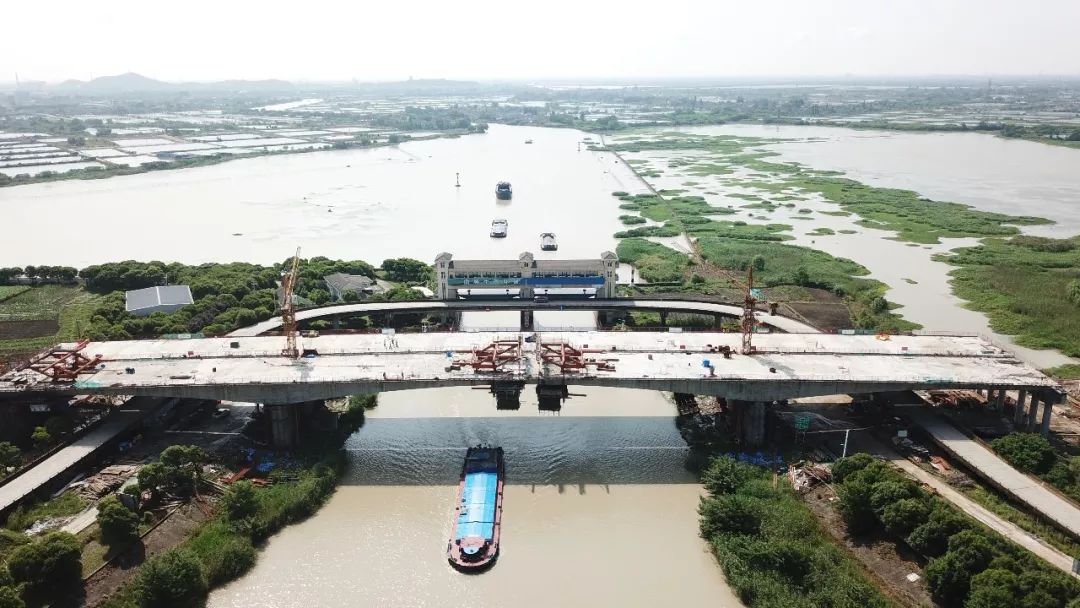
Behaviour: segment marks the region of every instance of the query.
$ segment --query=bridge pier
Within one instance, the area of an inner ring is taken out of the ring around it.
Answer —
[[[743,444],[749,446],[757,446],[764,442],[766,430],[767,406],[766,402],[754,401],[729,400],[728,403],[731,408],[735,428],[738,440]]]
[[[538,409],[541,411],[549,411],[556,412],[561,411],[563,401],[569,396],[568,387],[564,384],[554,384],[541,382],[537,384],[536,389],[538,400]]]
[[[495,397],[497,409],[502,410],[518,410],[520,407],[520,395],[525,384],[521,382],[514,382],[498,381],[492,383],[490,390]]]
[[[997,390],[994,406],[995,411],[1000,414],[1004,412],[1004,409],[1006,397],[1006,389],[1002,388]]]
[[[533,311],[529,310],[520,310],[520,331],[532,331],[533,327]]]
[[[299,424],[299,406],[286,404],[271,405],[267,404],[264,408],[269,419],[270,433],[270,442],[275,448],[290,449],[298,446],[300,441]]]
[[[668,312],[663,310],[659,312],[660,320],[660,324],[665,327],[667,326]]]

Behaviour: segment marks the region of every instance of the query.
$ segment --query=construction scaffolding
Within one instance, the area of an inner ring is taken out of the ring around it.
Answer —
[[[585,354],[606,352],[604,349],[577,348],[564,341],[540,343],[537,352],[541,362],[557,366],[564,373],[586,371],[589,365],[593,365],[599,371],[614,371],[615,368],[611,360],[598,360],[594,358],[587,358]]]
[[[506,365],[518,362],[522,359],[522,343],[520,338],[516,340],[497,340],[482,348],[472,350],[471,357],[465,364],[473,368],[474,372],[485,372],[494,373],[503,372]]]

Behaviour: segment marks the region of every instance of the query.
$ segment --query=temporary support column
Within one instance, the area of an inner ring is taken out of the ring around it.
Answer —
[[[270,433],[271,443],[274,447],[288,449],[295,447],[299,444],[299,428],[297,416],[299,405],[268,405],[264,406],[270,421]]]
[[[1014,426],[1018,428],[1022,426],[1025,422],[1026,417],[1025,404],[1027,396],[1027,391],[1023,389],[1019,390],[1014,410],[1013,419]]]
[[[1054,398],[1045,398],[1043,401],[1043,411],[1041,425],[1041,434],[1045,436],[1049,434],[1052,410],[1054,402]]]
[[[1003,388],[998,390],[995,401],[994,406],[996,412],[1000,414],[1004,412],[1004,408],[1006,399],[1006,389]]]
[[[1027,418],[1026,430],[1030,430],[1034,428],[1039,404],[1039,395],[1036,393],[1032,393],[1031,398],[1031,403]]]
[[[731,400],[727,403],[732,406],[732,413],[735,419],[735,427],[739,439],[744,445],[753,446],[759,445],[764,442],[766,429],[766,422],[767,406],[765,402]]]

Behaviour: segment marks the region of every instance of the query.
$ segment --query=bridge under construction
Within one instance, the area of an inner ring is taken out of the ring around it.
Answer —
[[[558,409],[570,386],[611,386],[724,397],[745,420],[746,440],[752,443],[763,439],[766,408],[777,400],[811,396],[954,388],[993,391],[1021,391],[1030,398],[1024,418],[1032,428],[1048,429],[1051,407],[1062,400],[1062,392],[1054,381],[983,338],[968,336],[891,336],[811,334],[761,334],[754,336],[754,353],[743,355],[739,333],[593,332],[454,332],[448,333],[329,335],[298,339],[299,358],[282,356],[282,337],[262,336],[169,340],[139,340],[64,344],[38,355],[31,364],[0,377],[0,399],[23,398],[53,394],[105,394],[230,400],[267,404],[273,415],[299,405],[357,394],[450,386],[488,386],[500,407],[514,409],[525,384],[536,385],[542,408]],[[295,437],[296,431],[286,426],[281,435]],[[1034,414],[1042,403],[1041,425]]]

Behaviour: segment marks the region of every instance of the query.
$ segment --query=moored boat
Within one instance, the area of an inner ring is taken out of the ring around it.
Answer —
[[[479,571],[491,565],[499,555],[499,547],[504,478],[503,448],[479,446],[468,449],[462,471],[454,514],[453,532],[448,544],[447,555],[451,565],[462,571]]]
[[[512,197],[512,188],[510,182],[498,182],[496,188],[496,195],[497,199],[502,200],[510,200]]]

